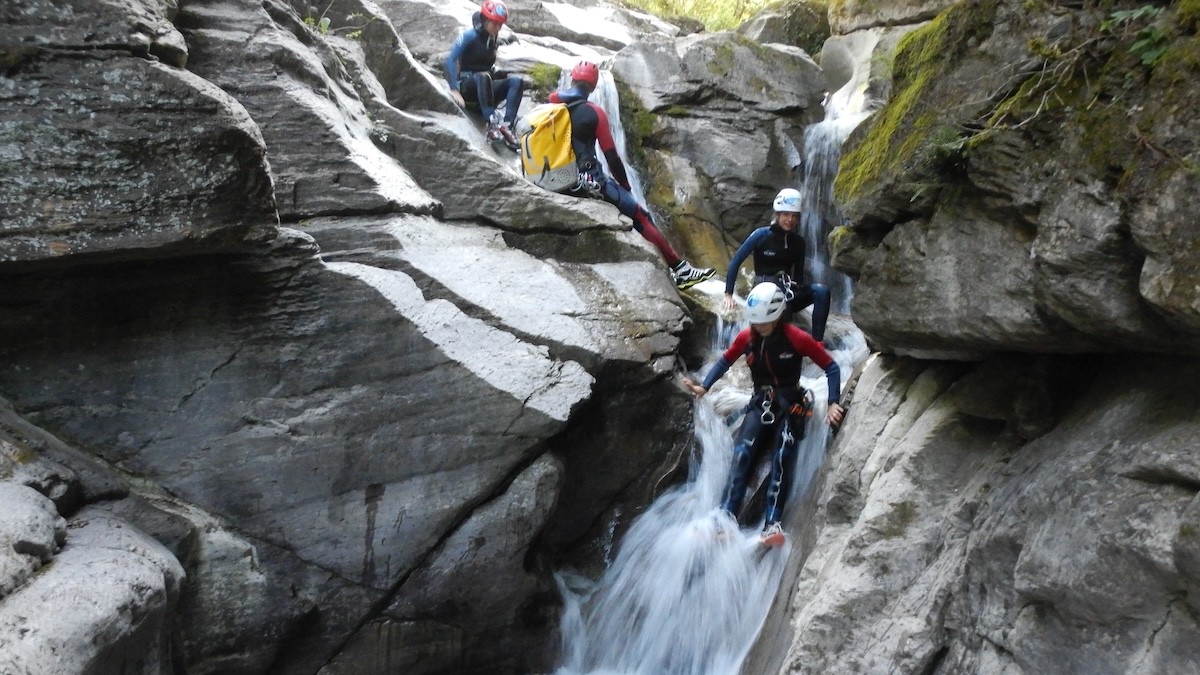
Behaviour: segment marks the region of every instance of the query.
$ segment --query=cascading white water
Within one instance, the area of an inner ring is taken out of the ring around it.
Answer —
[[[630,526],[605,574],[595,582],[565,572],[558,578],[565,603],[562,625],[562,661],[556,675],[737,675],[767,615],[791,550],[790,540],[780,549],[770,549],[760,543],[758,525],[744,530],[718,507],[732,459],[732,432],[739,421],[729,414],[744,407],[750,396],[748,383],[731,369],[721,383],[695,407],[695,441],[699,452],[693,457],[689,481],[661,496]],[[810,488],[822,462],[828,439],[823,403],[818,403],[798,449],[798,459],[789,504],[796,504]],[[840,342],[847,347],[834,354],[847,374],[866,354],[866,345],[857,331]],[[823,371],[810,365],[800,383],[813,391],[817,402],[826,401],[827,388]]]
[[[765,620],[792,549],[791,538],[776,550],[761,545],[758,525],[744,530],[719,506],[731,464],[733,436],[751,392],[746,365],[739,363],[695,407],[694,430],[697,452],[692,456],[688,481],[658,498],[631,526],[619,544],[616,555],[601,578],[593,581],[565,571],[557,576],[564,601],[561,660],[556,675],[737,675]],[[799,450],[788,505],[796,505],[812,487],[829,442],[829,429],[824,420],[828,388],[823,371],[809,362],[801,381],[817,402]],[[869,355],[864,337],[849,321],[835,321],[828,328],[838,351],[832,352],[845,378]],[[624,139],[612,76],[603,70],[599,86],[590,98],[607,110],[619,152],[624,156]],[[719,316],[708,366],[740,326],[726,326]],[[636,197],[642,199],[640,180],[628,166]],[[762,465],[751,477],[751,490],[761,482]],[[815,146],[830,148],[822,140],[807,142],[810,156]],[[813,187],[823,174],[831,182],[833,174],[816,172]],[[805,165],[813,167],[823,160],[809,158]],[[835,127],[828,138],[839,138]],[[718,298],[724,288],[713,290]]]
[[[564,659],[559,675],[588,673],[637,674],[691,673],[736,674],[764,619],[781,575],[789,548],[765,549],[755,536],[743,535],[732,518],[716,509],[731,453],[728,431],[712,406],[697,406],[697,439],[704,452],[695,479],[659,498],[633,525],[619,545],[617,557],[604,576],[594,586],[578,578],[561,581],[568,608],[563,623]]]
[[[833,197],[833,183],[838,170],[842,145],[851,132],[872,113],[860,91],[866,86],[855,79],[825,100],[826,119],[810,126],[805,131],[804,173],[801,188],[804,206],[801,227],[807,246],[806,271],[811,277],[811,282],[825,284],[830,290],[832,311],[844,314],[849,312],[849,304],[853,294],[852,283],[846,275],[828,266],[829,255],[827,239],[832,227],[842,223],[842,215]]]

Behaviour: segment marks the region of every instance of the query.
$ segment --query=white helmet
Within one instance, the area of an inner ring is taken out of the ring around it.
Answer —
[[[785,188],[778,193],[774,200],[773,207],[775,212],[793,212],[797,213],[801,212],[801,194],[798,190],[790,188]]]
[[[786,301],[784,293],[777,284],[770,282],[764,282],[755,286],[747,297],[745,314],[748,321],[753,324],[765,324],[776,320],[782,315],[786,306]]]

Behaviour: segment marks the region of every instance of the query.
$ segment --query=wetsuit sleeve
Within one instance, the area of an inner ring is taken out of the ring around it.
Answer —
[[[725,294],[733,294],[735,287],[737,274],[741,265],[759,244],[763,240],[769,235],[769,228],[762,227],[753,231],[734,254],[730,261],[727,273],[725,290]]]
[[[750,329],[743,329],[734,339],[730,345],[709,370],[702,385],[706,390],[711,388],[727,371],[730,367],[745,351],[750,339]]]
[[[612,176],[626,191],[631,187],[625,167],[617,151],[606,114],[601,106],[588,102],[597,115],[596,138],[600,150],[603,154]]]
[[[785,334],[792,346],[801,354],[810,358],[816,365],[824,370],[828,384],[828,403],[832,404],[840,402],[840,369],[837,363],[827,351],[810,335],[793,324],[784,324]]]
[[[462,32],[452,46],[445,63],[445,71],[446,79],[452,89],[457,89],[460,74],[459,69],[459,64],[464,51],[471,38],[473,40],[473,31],[469,29]]]
[[[722,354],[710,369],[703,381],[702,386],[707,390],[711,389],[715,382],[721,378],[728,370],[732,363],[725,358]]]

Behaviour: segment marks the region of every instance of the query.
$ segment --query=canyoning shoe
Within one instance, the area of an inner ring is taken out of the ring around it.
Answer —
[[[715,276],[715,270],[711,268],[695,268],[687,260],[682,260],[672,268],[673,279],[678,289],[683,290],[687,289],[705,280]]]
[[[485,136],[487,141],[490,143],[498,143],[504,140],[500,124],[489,124],[487,128]]]
[[[765,546],[772,547],[779,547],[783,545],[785,541],[785,535],[779,523],[775,523],[764,529],[761,537],[761,541]]]
[[[514,151],[518,151],[520,147],[520,143],[512,131],[508,123],[502,123],[498,125],[497,130],[505,146]]]

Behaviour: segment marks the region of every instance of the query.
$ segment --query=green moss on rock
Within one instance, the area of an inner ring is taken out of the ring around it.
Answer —
[[[930,156],[935,140],[933,132],[941,126],[944,107],[933,91],[940,75],[955,65],[966,51],[990,33],[996,10],[995,1],[989,0],[956,5],[944,11],[925,26],[906,35],[898,44],[893,62],[894,95],[887,105],[872,117],[865,135],[841,159],[841,170],[835,182],[835,194],[842,202],[863,194],[888,176],[903,173],[917,167]]]
[[[540,99],[544,99],[551,92],[555,90],[561,77],[562,69],[551,64],[539,63],[534,65],[528,70],[528,75],[534,91],[535,98]]]
[[[1195,33],[1200,27],[1200,0],[1178,0],[1176,4],[1176,14],[1178,23],[1181,29]]]

